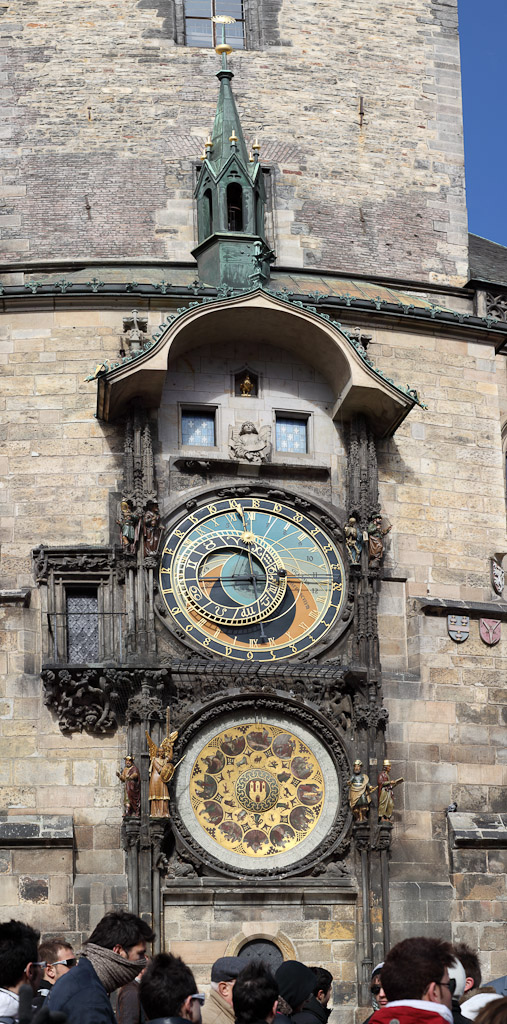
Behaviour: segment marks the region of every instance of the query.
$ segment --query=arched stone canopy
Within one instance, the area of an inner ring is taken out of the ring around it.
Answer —
[[[320,371],[329,383],[335,398],[332,418],[345,422],[358,413],[366,414],[380,437],[392,434],[414,405],[416,400],[390,383],[364,361],[344,334],[335,326],[317,314],[260,290],[248,294],[194,306],[168,326],[155,346],[128,362],[110,370],[99,377],[98,417],[110,421],[123,414],[136,399],[149,408],[157,408],[160,403],[165,376],[173,361],[205,342],[219,349],[224,342],[241,339],[249,343],[273,341],[277,346],[299,357]]]

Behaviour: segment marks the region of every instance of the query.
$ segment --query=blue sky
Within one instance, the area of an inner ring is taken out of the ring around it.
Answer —
[[[507,62],[506,55],[507,25],[507,0],[458,0],[461,48],[467,200],[470,231],[507,246],[507,148],[506,125]]]

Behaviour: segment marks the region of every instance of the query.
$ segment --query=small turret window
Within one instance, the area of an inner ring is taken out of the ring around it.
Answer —
[[[232,183],[227,186],[227,216],[228,230],[233,231],[243,231],[243,204],[242,189],[240,185],[236,183]]]
[[[185,0],[185,41],[187,46],[200,47],[213,47],[221,41],[221,26],[212,22],[211,17],[221,15],[227,15],[235,18],[235,24],[227,25],[227,42],[234,48],[241,49],[245,48],[243,0]]]
[[[203,238],[206,238],[213,233],[213,211],[212,194],[210,189],[206,189],[203,198]]]

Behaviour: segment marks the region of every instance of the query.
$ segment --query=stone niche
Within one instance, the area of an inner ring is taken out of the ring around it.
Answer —
[[[243,947],[254,940],[264,940],[278,947],[284,959],[296,959],[311,965],[320,965],[333,974],[333,1004],[338,1008],[340,1024],[352,1024],[356,1002],[356,959],[357,893],[355,881],[344,877],[337,882],[326,879],[242,880],[235,881],[204,877],[197,879],[168,879],[162,891],[164,948],[181,957],[192,967],[199,988],[209,984],[211,964],[220,956],[239,955]]]

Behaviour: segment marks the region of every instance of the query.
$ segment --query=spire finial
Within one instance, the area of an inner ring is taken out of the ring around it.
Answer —
[[[216,24],[222,25],[222,38],[220,43],[215,46],[216,53],[222,56],[222,69],[227,71],[227,57],[232,51],[232,46],[226,42],[226,25],[235,23],[236,19],[230,16],[224,15],[217,16],[212,16],[211,20]]]

